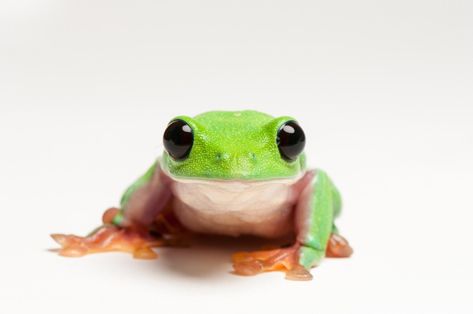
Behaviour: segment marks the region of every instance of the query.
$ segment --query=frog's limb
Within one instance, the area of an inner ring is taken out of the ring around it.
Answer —
[[[312,278],[309,269],[319,263],[325,255],[326,249],[334,256],[348,256],[352,253],[347,241],[340,236],[334,233],[334,218],[340,213],[341,207],[340,195],[324,171],[319,170],[315,173],[310,172],[295,186],[295,190],[299,192],[299,200],[295,208],[295,219],[296,239],[295,244],[288,248],[281,248],[267,251],[247,252],[233,254],[233,265],[235,273],[243,275],[253,275],[265,271],[281,270],[286,272],[286,278],[294,280],[308,280]]]
[[[332,257],[347,257],[352,254],[352,250],[348,243],[342,236],[338,235],[338,231],[334,223],[335,218],[340,214],[342,204],[340,194],[326,173],[318,169],[311,185],[309,185],[302,191],[299,203],[296,208],[296,229],[298,230],[297,241],[300,245],[299,258],[299,263],[307,269],[319,264],[325,255]]]
[[[353,251],[348,242],[344,237],[339,234],[338,229],[334,222],[332,228],[332,233],[329,240],[327,244],[326,253],[327,257],[341,258],[350,257]],[[334,219],[340,215],[342,207],[342,200],[339,192],[328,176],[330,185],[332,188],[332,192],[334,215]]]
[[[113,251],[120,251],[132,253],[135,258],[151,259],[158,257],[150,248],[170,244],[176,244],[175,239],[169,238],[163,239],[160,235],[173,232],[169,217],[164,209],[171,198],[170,186],[168,177],[163,174],[158,164],[154,163],[152,167],[126,190],[121,199],[121,208],[112,208],[107,210],[102,217],[104,224],[85,237],[81,237],[73,235],[53,234],[52,238],[63,247],[58,252],[64,256],[81,256],[86,254]],[[155,231],[158,235],[151,235],[150,231]]]
[[[296,207],[295,218],[296,223],[297,241],[301,246],[299,252],[299,263],[308,269],[318,264],[325,255],[325,249],[332,231],[335,214],[339,212],[341,203],[336,201],[338,193],[325,172],[318,170],[313,179],[313,182],[305,187],[300,196],[299,201]]]
[[[127,252],[132,254],[134,258],[145,259],[153,259],[158,256],[151,248],[165,245],[166,240],[153,237],[145,232],[135,229],[120,228],[115,226],[107,225],[100,228],[93,235],[82,237],[73,235],[55,234],[51,235],[54,240],[62,246],[59,252],[60,255],[70,257],[79,257],[87,254],[116,251]]]
[[[170,187],[171,183],[170,179],[163,172],[158,162],[155,162],[144,175],[139,178],[126,190],[121,199],[120,203],[121,209],[112,220],[112,223],[119,226],[127,226],[134,225],[149,226],[163,210],[170,200],[172,195]]]

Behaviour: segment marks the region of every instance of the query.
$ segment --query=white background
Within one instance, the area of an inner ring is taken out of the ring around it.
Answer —
[[[366,313],[471,313],[473,309],[472,195],[473,155],[473,6],[471,1],[257,1],[104,1],[51,1],[3,0],[0,5],[0,255],[0,313],[92,313],[96,311],[168,313],[174,310],[241,313],[251,312]],[[235,110],[249,108],[277,115],[294,115],[307,132],[309,164],[327,170],[339,187],[346,203],[339,227],[355,248],[355,255],[349,260],[327,260],[313,272],[313,282],[289,282],[278,272],[247,278],[230,275],[229,255],[239,247],[237,243],[209,243],[189,249],[159,249],[159,261],[137,261],[124,254],[106,254],[66,260],[46,250],[56,246],[47,234],[54,232],[84,234],[98,224],[103,210],[118,203],[120,193],[160,155],[162,130],[173,116],[180,114],[192,115],[212,109]]]

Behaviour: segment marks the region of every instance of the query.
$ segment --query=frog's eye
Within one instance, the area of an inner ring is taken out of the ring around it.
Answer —
[[[178,119],[171,122],[166,129],[163,137],[164,147],[171,157],[177,160],[181,160],[187,158],[191,150],[193,143],[194,138],[192,128],[184,121]]]
[[[285,160],[290,161],[294,161],[297,157],[303,150],[305,145],[305,135],[301,127],[294,121],[288,121],[281,126],[278,131],[277,136],[276,142],[278,146],[280,154]]]

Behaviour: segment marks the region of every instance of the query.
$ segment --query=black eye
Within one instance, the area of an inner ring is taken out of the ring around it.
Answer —
[[[163,140],[165,148],[171,157],[177,160],[181,160],[186,158],[189,154],[191,150],[193,143],[193,132],[191,128],[185,121],[181,120],[173,120],[168,126],[164,133]]]
[[[284,159],[288,161],[292,161],[296,159],[299,154],[303,151],[305,144],[305,135],[301,127],[294,121],[288,121],[282,125],[278,131],[277,138],[277,144],[281,155]]]

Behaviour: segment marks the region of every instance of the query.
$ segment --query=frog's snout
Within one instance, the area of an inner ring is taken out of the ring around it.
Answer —
[[[251,174],[255,168],[257,161],[257,157],[254,152],[250,152],[234,154],[226,152],[220,152],[215,154],[215,158],[216,164],[224,170],[230,171],[234,177],[238,178],[247,176]]]
[[[216,162],[225,163],[238,164],[246,162],[252,162],[252,163],[256,162],[257,158],[255,153],[253,152],[249,152],[241,154],[233,154],[225,152],[220,152],[215,154],[215,160]]]

